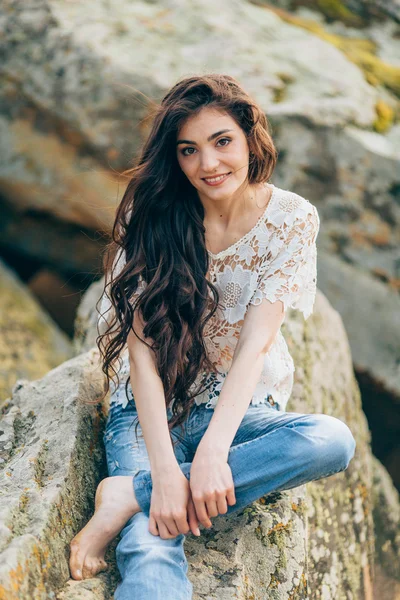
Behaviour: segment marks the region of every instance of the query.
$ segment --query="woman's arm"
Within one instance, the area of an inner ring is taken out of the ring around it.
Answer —
[[[248,408],[256,386],[260,379],[266,354],[271,346],[280,328],[285,316],[282,302],[278,301],[272,304],[265,299],[260,306],[249,306],[234,354],[231,366],[221,391],[213,416],[205,433],[198,447],[197,452],[210,452],[211,455],[220,454],[227,460],[229,449],[239,426]]]
[[[261,305],[249,307],[235,351],[230,369],[223,386],[211,420],[198,446],[191,467],[190,487],[198,520],[209,528],[212,524],[210,518],[227,512],[227,504],[232,505],[236,503],[232,474],[228,464],[229,449],[250,402],[262,371],[265,356],[273,342],[284,318],[283,304],[279,301],[272,304],[265,300]]]
[[[131,384],[140,423],[149,457],[153,484],[149,521],[149,531],[154,535],[159,535],[164,539],[169,539],[180,534],[188,534],[190,529],[196,536],[200,535],[194,506],[191,496],[189,482],[182,472],[175,456],[169,433],[164,391],[162,381],[157,371],[154,353],[131,331],[127,339],[129,353]],[[135,310],[133,327],[140,338],[151,344],[152,340],[144,337],[143,330],[144,324],[140,315]]]
[[[135,333],[131,329],[127,340],[130,364],[130,381],[139,419],[146,445],[152,470],[165,471],[177,465],[168,429],[168,423],[164,391],[162,381],[157,371],[154,354],[143,342],[136,337]],[[134,329],[139,336],[151,345],[152,339],[144,337],[143,330],[144,325],[141,317],[135,310],[134,319]]]

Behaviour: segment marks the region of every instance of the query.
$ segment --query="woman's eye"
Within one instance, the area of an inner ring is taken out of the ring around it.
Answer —
[[[220,138],[222,139],[218,140],[218,143],[223,141],[227,141],[229,143],[231,140],[232,139],[227,137],[225,138]],[[225,147],[228,144],[224,144]]]
[[[192,147],[187,147],[185,148],[181,151],[182,155],[187,156],[192,154],[193,153],[187,154],[186,155],[186,151],[189,150],[194,150],[194,148]]]

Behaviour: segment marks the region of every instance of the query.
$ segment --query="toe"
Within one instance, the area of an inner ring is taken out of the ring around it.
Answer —
[[[103,571],[109,570],[108,569],[108,563],[103,560],[101,562],[101,567]]]
[[[98,562],[96,559],[90,558],[86,558],[85,561],[83,568],[83,578],[86,579],[94,577],[98,572],[99,570],[98,566]]]
[[[79,544],[73,540],[70,545],[70,558],[69,563],[71,575],[72,579],[81,580],[82,578],[82,569],[84,558],[81,553]]]

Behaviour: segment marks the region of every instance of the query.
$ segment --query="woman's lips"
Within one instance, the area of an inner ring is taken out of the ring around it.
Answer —
[[[214,181],[212,180],[203,179],[203,180],[207,185],[212,186],[217,186],[221,184],[229,177],[231,173],[227,173],[222,176],[220,176],[215,180]]]

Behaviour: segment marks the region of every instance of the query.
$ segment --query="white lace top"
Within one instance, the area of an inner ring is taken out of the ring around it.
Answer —
[[[209,252],[210,258],[209,280],[216,286],[220,294],[219,307],[207,324],[204,339],[208,354],[216,369],[207,381],[212,385],[195,399],[196,404],[206,403],[206,408],[214,408],[230,367],[235,349],[249,304],[259,305],[264,298],[272,303],[280,299],[286,308],[299,309],[306,320],[312,314],[316,291],[316,266],[317,254],[316,243],[320,222],[316,207],[296,193],[272,185],[272,195],[266,209],[254,227],[239,240],[226,249],[216,254]],[[284,411],[292,390],[295,367],[280,328],[265,358],[263,370],[251,400],[251,404],[259,404],[271,395],[280,410]],[[127,404],[124,385],[129,374],[129,355],[126,347],[121,356],[120,385],[111,387],[110,403]],[[103,294],[100,310],[99,332],[105,324],[105,314],[112,308],[109,298]],[[120,271],[123,265],[120,254],[116,259],[114,267]],[[141,294],[145,284],[143,280],[136,293]],[[128,385],[128,396],[133,399],[131,389]],[[202,372],[193,387],[201,380]]]

